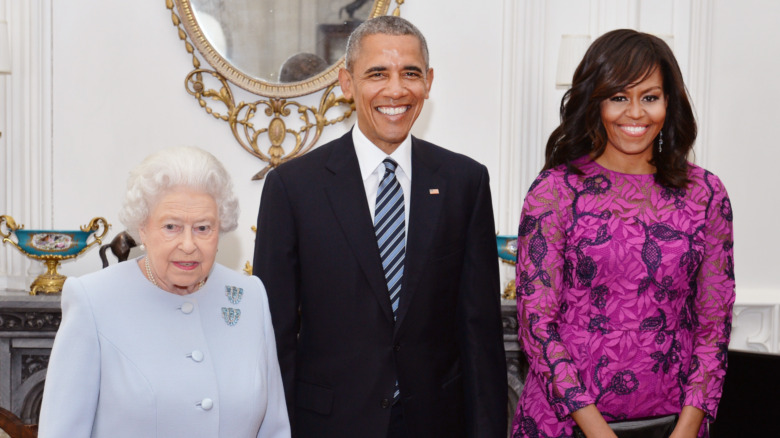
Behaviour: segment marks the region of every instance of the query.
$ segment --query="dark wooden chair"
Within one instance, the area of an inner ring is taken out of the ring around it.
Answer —
[[[6,433],[11,438],[37,438],[37,425],[27,425],[22,422],[21,419],[11,412],[5,409],[0,407],[0,430]]]

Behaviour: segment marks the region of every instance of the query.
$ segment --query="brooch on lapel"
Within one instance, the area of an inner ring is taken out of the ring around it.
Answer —
[[[235,326],[239,320],[241,315],[241,310],[237,308],[227,307],[222,307],[222,315],[225,322],[228,326]],[[225,288],[227,298],[231,304],[236,305],[240,303],[243,297],[243,288],[226,285]]]
[[[223,318],[227,325],[232,326],[236,325],[241,315],[241,309],[222,307],[222,314]]]
[[[242,299],[244,293],[243,288],[233,286],[229,286],[225,286],[226,291],[226,295],[231,304],[235,305],[239,304]]]

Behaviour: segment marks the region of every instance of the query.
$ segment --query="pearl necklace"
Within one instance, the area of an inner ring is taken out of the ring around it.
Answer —
[[[144,257],[145,261],[144,263],[147,275],[148,278],[153,285],[159,288],[159,286],[152,272],[150,263],[148,255]],[[199,282],[193,292],[198,290],[205,285],[206,280],[204,279]]]
[[[149,258],[147,255],[145,258],[145,266],[148,279],[150,280],[152,284],[158,287],[159,287],[157,282],[152,272],[150,264]]]

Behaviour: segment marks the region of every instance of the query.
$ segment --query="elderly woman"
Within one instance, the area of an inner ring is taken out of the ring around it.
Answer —
[[[39,428],[40,438],[59,437],[290,437],[290,431],[265,288],[257,277],[241,275],[214,262],[220,234],[237,228],[238,205],[228,173],[213,155],[196,148],[180,147],[167,149],[151,155],[132,171],[120,219],[146,248],[146,255],[79,278],[68,278],[62,293],[63,320],[55,340],[47,375]]]
[[[613,427],[638,427],[639,420],[654,416],[660,436],[693,437],[706,434],[706,424],[715,418],[724,378],[734,296],[732,213],[726,189],[715,175],[687,161],[696,137],[696,124],[679,67],[670,49],[660,38],[630,30],[615,30],[596,39],[575,72],[571,89],[565,94],[561,107],[561,123],[548,140],[545,166],[526,196],[518,234],[517,293],[519,336],[530,363],[530,372],[514,418],[513,437],[614,437]]]

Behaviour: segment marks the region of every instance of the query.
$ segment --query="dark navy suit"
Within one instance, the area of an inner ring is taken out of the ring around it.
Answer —
[[[303,438],[387,437],[394,383],[398,380],[405,423],[411,437],[506,437],[507,389],[500,309],[498,267],[494,225],[487,168],[473,160],[413,137],[412,142],[412,170],[407,250],[398,318],[395,324],[351,132],[279,167],[267,175],[259,213],[254,269],[267,288],[289,412],[295,435]]]

